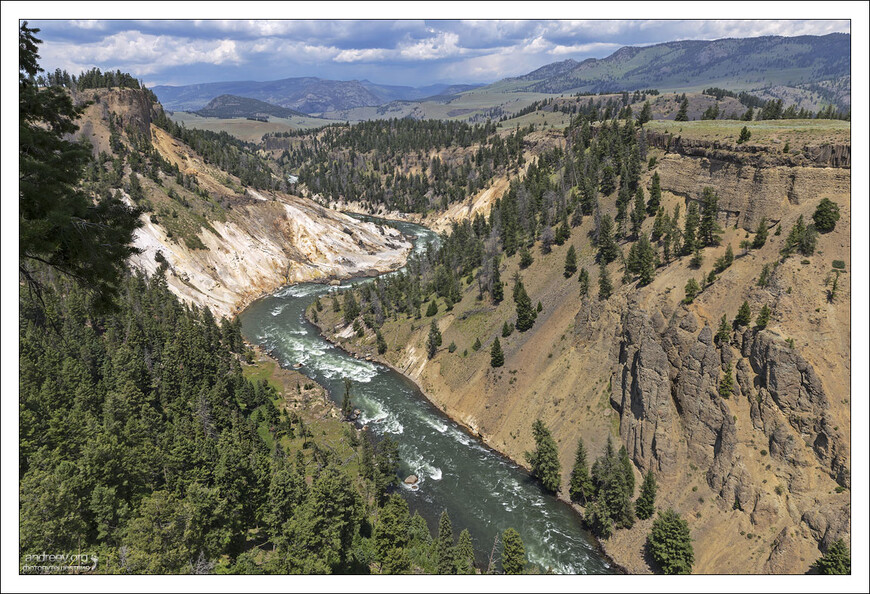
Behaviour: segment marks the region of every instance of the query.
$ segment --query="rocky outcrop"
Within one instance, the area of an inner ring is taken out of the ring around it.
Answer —
[[[723,510],[745,511],[751,524],[761,530],[787,523],[804,522],[821,545],[848,532],[848,512],[819,505],[812,492],[813,475],[821,470],[845,487],[849,487],[848,448],[834,429],[827,396],[811,365],[781,337],[767,330],[746,330],[736,336],[737,349],[729,344],[715,344],[710,326],[700,324],[694,313],[681,306],[675,311],[645,312],[638,303],[629,302],[620,320],[621,332],[613,352],[614,369],[611,405],[619,414],[619,435],[634,463],[643,472],[651,469],[665,480],[676,481],[687,465],[702,469],[707,484],[718,496]],[[762,439],[763,455],[776,462],[781,484],[772,492],[748,461],[759,454],[738,437],[737,408],[744,410],[747,401],[750,411],[749,423]],[[792,540],[788,532],[781,534],[768,563],[773,567],[781,565]],[[727,365],[736,370],[736,387],[730,398],[719,394],[719,382]]]
[[[690,139],[669,133],[646,131],[646,140],[649,147],[661,149],[674,154],[691,157],[700,157],[722,162],[755,167],[816,167],[851,168],[851,145],[827,144],[806,147],[785,154],[780,148],[754,144],[735,144],[730,142]]]
[[[724,227],[738,226],[753,232],[763,217],[771,226],[781,220],[791,207],[837,194],[848,194],[850,186],[850,169],[824,167],[760,166],[726,160],[712,156],[687,156],[672,154],[661,159],[657,168],[663,189],[686,199],[695,200],[700,198],[705,187],[714,187],[719,198],[719,223]]]

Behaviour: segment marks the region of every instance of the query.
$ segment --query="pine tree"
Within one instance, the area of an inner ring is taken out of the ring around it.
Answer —
[[[756,233],[754,239],[753,237],[752,246],[754,249],[758,249],[764,246],[766,242],[768,234],[767,223],[766,218],[762,218],[759,222],[756,228]]]
[[[426,310],[426,316],[429,317],[435,316],[438,312],[437,300],[433,298]]]
[[[684,97],[681,103],[678,111],[675,117],[675,121],[680,122],[684,121],[688,121],[688,117],[687,113],[688,107],[688,99]]]
[[[524,269],[529,267],[534,261],[534,259],[528,247],[524,245],[520,250],[520,259],[519,263],[520,269]]]
[[[501,348],[500,343],[498,338],[496,338],[493,343],[491,350],[491,367],[494,368],[500,367],[504,365],[504,355]]]
[[[723,378],[720,382],[719,389],[719,395],[723,398],[729,398],[734,389],[734,382],[732,365],[730,361],[726,368]]]
[[[536,317],[536,313],[532,305],[531,299],[526,292],[523,283],[518,277],[515,282],[513,297],[516,305],[517,321],[515,326],[518,331],[524,332],[530,329],[534,324]]]
[[[720,320],[720,322],[714,339],[720,346],[726,344],[730,341],[731,333],[731,325],[727,322],[727,317],[724,313]]]
[[[694,560],[694,556],[688,524],[672,509],[659,512],[647,540],[649,549],[653,558],[665,574],[690,574]]]
[[[851,559],[850,550],[842,538],[840,538],[831,545],[826,553],[816,561],[813,567],[821,574],[826,575],[851,575]]]
[[[554,493],[558,492],[561,484],[561,471],[558,456],[558,450],[549,430],[541,420],[537,419],[533,424],[532,430],[536,446],[534,452],[526,452],[526,457],[532,468],[532,474],[542,482],[544,488]]]
[[[387,352],[388,347],[386,342],[379,328],[376,332],[376,342],[377,350],[378,354],[382,355]]]
[[[407,502],[399,494],[392,494],[380,512],[372,535],[377,558],[380,563],[382,574],[403,574],[410,571],[411,565],[407,552],[409,541],[409,528],[410,524],[409,509]]]
[[[657,171],[653,175],[650,190],[649,198],[646,204],[647,212],[648,216],[655,216],[660,206],[662,192],[660,182],[660,177]]]
[[[748,141],[751,137],[751,133],[745,125],[741,130],[736,144],[742,144]],[[744,114],[744,118],[747,121],[751,120],[752,116],[752,108],[748,108],[750,109]]]
[[[607,300],[612,294],[613,288],[606,265],[602,261],[599,271],[599,291],[598,296],[599,300]]]
[[[644,195],[642,187],[639,184],[635,194],[635,198],[633,208],[631,215],[632,233],[635,238],[639,237],[643,222],[647,217],[646,206],[644,200]]]
[[[710,246],[718,245],[720,241],[719,233],[721,230],[717,223],[718,205],[718,197],[713,188],[705,187],[702,192],[701,203],[701,214],[698,229],[698,239],[703,245]]]
[[[564,275],[566,278],[570,278],[577,270],[577,260],[576,251],[573,245],[571,245],[568,250],[566,255]]]
[[[693,302],[694,298],[697,296],[700,291],[700,287],[698,283],[694,278],[690,278],[685,287],[685,296],[684,303],[688,304]]]
[[[597,243],[598,251],[598,256],[597,258],[600,263],[608,264],[616,259],[619,253],[619,249],[613,235],[613,224],[609,215],[603,215],[601,218]]]
[[[655,502],[657,487],[655,476],[650,468],[645,476],[641,488],[641,493],[637,500],[635,505],[637,517],[643,521],[653,516],[655,507]]]
[[[509,323],[506,320],[503,324],[502,331],[502,337],[506,338],[510,336],[513,332],[514,328],[513,324]]]
[[[427,346],[428,358],[431,359],[435,356],[438,348],[442,343],[442,336],[436,324],[434,318],[431,323],[427,341]]]
[[[344,312],[343,316],[345,324],[349,324],[360,315],[360,311],[359,305],[354,296],[354,290],[347,290],[344,295],[344,299],[343,308]]]
[[[473,545],[471,535],[467,529],[463,529],[460,534],[456,550],[456,555],[457,573],[462,575],[475,574],[475,561]]]
[[[589,472],[585,447],[582,438],[578,440],[577,451],[575,457],[575,461],[571,474],[569,491],[572,501],[576,501],[581,503],[585,503],[590,499],[593,494],[594,489]]]
[[[744,301],[738,311],[738,313],[734,321],[734,324],[736,327],[747,326],[751,323],[752,317],[751,310],[749,305],[747,301]]]
[[[652,114],[651,107],[649,101],[646,101],[637,117],[637,121],[639,125],[643,125],[648,122],[652,119]]]
[[[515,575],[522,574],[525,568],[527,562],[525,548],[522,540],[518,532],[512,528],[508,528],[503,532],[502,539],[503,544],[502,563],[502,567],[505,574],[510,575]]]
[[[770,308],[765,304],[760,311],[756,319],[756,328],[760,330],[766,328],[769,322],[771,314]]]
[[[610,512],[604,499],[597,499],[588,506],[584,518],[588,526],[593,533],[600,538],[607,539],[612,535],[614,527]]]
[[[681,255],[688,255],[694,253],[699,246],[697,234],[700,217],[697,203],[693,201],[689,204],[685,218],[683,236],[683,243],[680,251]]]
[[[839,206],[828,198],[822,198],[813,215],[813,219],[816,229],[821,233],[827,233],[833,231],[837,222],[840,217]]]
[[[438,536],[435,545],[435,554],[437,561],[437,568],[438,574],[456,574],[457,570],[455,555],[454,534],[453,536],[452,525],[448,514],[445,509],[440,516]]]
[[[500,277],[499,264],[499,258],[494,256],[492,265],[491,296],[493,303],[497,305],[504,299],[504,288]]]
[[[344,377],[344,393],[341,406],[341,412],[343,420],[348,420],[351,418],[353,411],[353,405],[351,399],[351,389],[352,383],[350,379]]]
[[[580,271],[578,278],[580,285],[580,296],[584,297],[588,295],[589,285],[589,276],[588,272],[584,266]]]

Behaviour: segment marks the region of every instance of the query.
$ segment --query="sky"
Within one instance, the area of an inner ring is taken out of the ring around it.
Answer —
[[[151,87],[162,84],[180,85],[219,81],[250,80],[260,81],[305,76],[344,80],[367,80],[383,84],[418,86],[439,83],[490,83],[505,77],[521,75],[553,62],[569,59],[603,58],[625,45],[648,45],[676,40],[777,35],[822,35],[834,32],[850,32],[849,20],[510,20],[33,20],[28,25],[39,29],[41,65],[48,71],[59,67],[75,74],[92,67],[129,72]]]

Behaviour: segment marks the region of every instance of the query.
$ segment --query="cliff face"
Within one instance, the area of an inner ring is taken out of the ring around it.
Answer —
[[[171,290],[184,301],[211,308],[216,316],[232,316],[256,298],[287,283],[324,280],[384,272],[402,266],[412,245],[394,228],[359,221],[341,213],[320,206],[311,200],[281,192],[244,188],[238,179],[208,162],[188,146],[151,123],[155,108],[143,91],[130,89],[86,90],[76,99],[93,101],[82,118],[80,132],[92,142],[95,152],[112,153],[110,116],[123,145],[129,147],[128,126],[145,135],[156,153],[180,172],[177,176],[148,172],[137,173],[125,165],[119,189],[130,202],[130,178],[135,174],[145,196],[139,205],[147,207],[133,243],[142,252],[131,258],[131,265],[152,275],[163,262],[167,268],[167,281]]]
[[[736,225],[748,231],[754,231],[762,217],[770,224],[777,224],[791,208],[809,200],[818,201],[821,197],[848,194],[850,187],[850,145],[833,145],[809,146],[802,150],[786,154],[764,146],[742,145],[713,141],[684,139],[668,134],[649,132],[646,137],[650,147],[668,151],[659,161],[658,169],[663,189],[686,199],[697,200],[701,195],[704,187],[714,187],[719,197],[720,223],[727,227]]]

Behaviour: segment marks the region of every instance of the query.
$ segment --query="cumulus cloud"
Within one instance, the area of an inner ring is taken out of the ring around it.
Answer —
[[[316,76],[341,79],[368,78],[384,83],[422,85],[437,81],[486,82],[525,73],[556,60],[602,58],[625,45],[647,45],[675,40],[772,35],[824,34],[836,31],[849,31],[849,21],[792,20],[786,21],[684,20],[465,20],[461,21],[387,20],[193,20],[161,21],[85,20],[32,22],[43,29],[42,65],[50,70],[59,67],[74,71],[95,66],[105,69],[122,69],[157,82],[183,79],[186,72],[190,82],[240,79],[272,80],[289,76]]]

